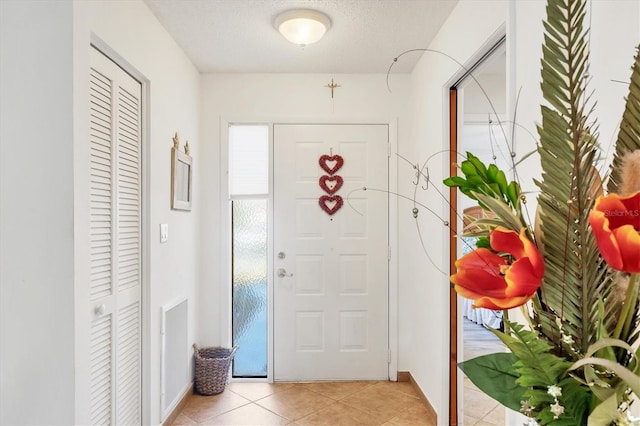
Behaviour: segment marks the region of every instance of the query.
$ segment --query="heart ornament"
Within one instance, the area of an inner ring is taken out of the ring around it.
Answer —
[[[343,198],[338,195],[324,195],[319,198],[319,205],[327,214],[332,215],[336,213],[343,205]]]
[[[342,177],[338,175],[332,176],[323,175],[319,180],[319,186],[327,193],[331,195],[338,191],[342,187],[343,183]]]
[[[344,163],[344,159],[339,155],[328,155],[324,154],[319,159],[319,165],[324,171],[330,175],[332,175],[338,171],[342,167]]]

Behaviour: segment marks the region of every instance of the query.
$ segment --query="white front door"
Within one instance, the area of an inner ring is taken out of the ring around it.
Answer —
[[[284,125],[274,125],[274,380],[279,381],[302,380],[359,380],[388,379],[388,336],[388,125]],[[335,199],[319,201],[322,196],[343,198],[343,206]],[[339,155],[344,161],[339,169]]]

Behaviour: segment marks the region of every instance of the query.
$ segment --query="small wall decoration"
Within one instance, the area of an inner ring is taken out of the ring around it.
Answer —
[[[331,97],[332,111],[333,113],[335,109],[334,106],[334,91],[337,87],[338,88],[342,86],[334,82],[333,78],[332,78],[330,83],[324,86],[328,88],[329,88],[331,92]]]
[[[343,158],[339,155],[325,155],[320,156],[319,163],[320,167],[327,173],[332,176],[335,173],[343,166],[344,162]]]
[[[319,166],[328,174],[319,177],[319,185],[321,189],[329,195],[322,195],[319,199],[319,205],[330,216],[336,213],[344,204],[343,198],[339,195],[334,195],[342,186],[344,182],[342,177],[335,174],[344,164],[344,159],[339,155],[333,155],[332,149],[329,155],[322,155],[319,159]]]
[[[319,180],[319,184],[322,189],[328,194],[332,195],[340,189],[343,185],[343,181],[342,177],[338,175],[332,176],[323,175]]]
[[[324,195],[319,198],[319,205],[327,214],[332,215],[338,211],[343,205],[343,198],[338,195]]]
[[[192,196],[192,159],[190,155],[190,149],[187,141],[184,147],[185,152],[180,152],[179,147],[180,142],[177,132],[173,138],[173,143],[171,159],[171,208],[177,210],[191,210]]]

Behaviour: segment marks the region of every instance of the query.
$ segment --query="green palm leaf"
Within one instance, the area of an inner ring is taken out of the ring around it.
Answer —
[[[617,140],[608,183],[608,192],[618,192],[618,188],[621,183],[620,168],[621,160],[624,155],[629,152],[640,150],[640,44],[636,48],[636,55],[634,61],[625,108],[621,122]],[[637,326],[635,330],[631,329],[627,336],[620,336],[632,345],[640,338],[640,309],[637,309],[635,317],[631,322]]]
[[[620,168],[622,157],[627,153],[640,149],[640,45],[636,47],[636,55],[634,61],[625,108],[621,122],[619,131],[608,183],[608,192],[618,192],[618,188],[621,183]],[[636,326],[635,330],[631,329],[627,336],[619,336],[632,345],[640,338],[640,309],[637,309],[635,317],[631,320]]]
[[[594,200],[592,188],[597,186],[600,178],[597,171],[593,166],[596,155],[595,123],[588,123],[588,96],[586,92],[588,60],[587,30],[583,26],[586,1],[548,0],[542,63],[542,93],[549,106],[542,106],[542,123],[538,128],[540,139],[539,151],[544,179],[537,183],[541,191],[538,199],[541,223],[543,253],[546,269],[536,313],[542,326],[542,332],[553,342],[559,342],[560,329],[555,319],[562,319],[563,333],[572,337],[582,354],[599,337],[599,303],[602,299],[605,304],[603,324],[605,328],[613,326],[617,312],[611,297],[615,285],[601,257],[588,223],[588,214],[592,208]]]
[[[609,192],[617,192],[620,181],[620,164],[621,158],[625,153],[640,149],[640,47],[638,45],[632,72],[629,90],[616,144],[616,149],[611,167],[611,172],[609,179],[608,188]]]

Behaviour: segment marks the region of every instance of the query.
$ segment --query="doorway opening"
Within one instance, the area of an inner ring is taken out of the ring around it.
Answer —
[[[472,152],[486,164],[494,163],[502,170],[511,170],[511,156],[506,137],[507,131],[504,127],[506,122],[506,37],[502,37],[451,86],[449,94],[450,106],[450,176],[457,175],[457,166],[466,156],[465,152]],[[472,308],[472,301],[459,297],[452,287],[450,294],[450,341],[451,345],[450,368],[450,425],[462,424],[461,418],[476,423],[504,424],[504,408],[481,392],[463,375],[458,373],[457,363],[486,354],[503,351],[505,346],[486,327],[501,328],[501,312]],[[459,218],[482,215],[482,210],[474,201],[462,196],[456,188],[450,188],[452,236],[450,248],[450,272],[455,274],[455,260],[475,248],[475,238],[462,236],[468,223]]]

